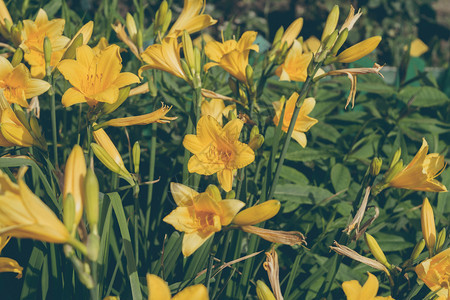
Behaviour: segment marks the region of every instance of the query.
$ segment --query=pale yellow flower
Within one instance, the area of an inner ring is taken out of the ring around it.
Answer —
[[[220,66],[231,75],[240,81],[245,83],[247,81],[246,76],[246,68],[248,64],[248,58],[250,50],[259,51],[259,46],[254,44],[257,34],[255,31],[248,31],[243,34],[238,42],[231,40],[223,41],[222,43],[215,41],[207,43],[205,47],[205,52],[209,59],[213,60],[214,62],[207,63],[204,67],[205,71],[209,70],[209,68],[216,66]]]
[[[312,52],[303,53],[302,46],[297,40],[293,40],[293,44],[286,57],[284,63],[277,68],[275,72],[277,76],[279,76],[281,81],[293,81],[304,82],[307,77],[307,69],[310,62],[313,56]]]
[[[318,122],[318,120],[310,117],[307,115],[314,109],[315,103],[315,99],[310,97],[305,99],[300,109],[297,119],[295,123],[294,131],[292,133],[292,138],[298,142],[302,147],[306,147],[307,141],[305,133],[314,125]],[[299,96],[295,91],[287,101],[283,120],[282,129],[285,132],[287,132],[295,109],[297,100]],[[273,103],[276,114],[273,120],[275,125],[278,126],[280,119],[284,103],[284,101],[278,101]]]
[[[389,186],[399,188],[432,192],[444,192],[448,190],[444,185],[434,178],[438,176],[442,172],[445,167],[444,157],[436,153],[427,154],[428,150],[428,145],[425,139],[423,139],[423,144],[411,162],[403,169],[395,175],[393,179],[389,182]]]
[[[234,111],[236,115],[236,105],[233,105],[225,106],[224,101],[221,99],[215,98],[210,100],[203,99],[201,106],[201,115],[204,116],[209,115],[216,119],[219,123],[221,125],[223,125],[223,116],[228,117],[228,115],[230,111]]]
[[[189,287],[185,288],[173,297],[171,297],[171,293],[168,284],[164,280],[157,276],[152,274],[147,274],[146,278],[149,291],[148,300],[171,300],[169,299],[178,300],[208,300],[209,298],[208,292],[205,286],[201,284],[194,285]]]
[[[377,277],[370,273],[368,273],[368,278],[364,286],[361,286],[357,280],[345,281],[342,285],[344,292],[347,297],[347,300],[383,300],[381,299],[390,300],[394,299],[390,296],[384,297],[380,296],[376,296],[378,291],[379,285]]]
[[[0,86],[3,90],[4,96],[9,103],[16,103],[23,107],[28,107],[27,99],[29,99],[44,93],[50,88],[50,84],[48,82],[38,79],[31,78],[30,72],[24,64],[20,64],[14,68],[7,59],[0,55]]]
[[[228,192],[232,189],[233,177],[234,170],[242,168],[254,161],[255,157],[254,151],[246,144],[239,142],[239,136],[243,126],[243,122],[239,119],[235,119],[229,122],[223,127],[212,116],[202,116],[198,122],[197,127],[197,135],[190,134],[185,136],[183,143],[184,147],[194,154],[190,159],[188,163],[188,168],[189,172],[205,175],[210,175],[217,173],[218,180],[224,190]]]
[[[157,44],[151,45],[141,54],[141,57],[146,64],[138,70],[139,77],[143,71],[150,69],[156,69],[167,72],[180,78],[184,79],[186,81],[188,80],[185,74],[181,65],[180,52],[181,44],[178,44],[177,39],[168,37],[162,40],[161,44]]]
[[[0,235],[4,234],[20,238],[29,238],[54,243],[67,243],[70,239],[70,235],[63,223],[57,217],[52,210],[43,203],[29,188],[21,178],[18,179],[18,184],[13,183],[6,174],[0,171]]]
[[[185,232],[182,245],[182,254],[187,257],[197,250],[202,244],[216,232],[220,231],[223,226],[229,225],[237,213],[245,204],[241,201],[233,199],[227,199],[223,200],[217,187],[212,185],[208,186],[205,192],[199,193],[189,187],[176,183],[171,183],[171,193],[178,207],[162,220],[170,224],[180,231]]]
[[[205,0],[184,0],[184,6],[182,11],[178,18],[172,26],[167,35],[167,36],[176,38],[182,34],[185,30],[190,34],[201,30],[214,24],[218,21],[213,19],[210,15],[203,14],[205,7]]]
[[[65,106],[70,106],[74,104],[86,102],[90,106],[94,106],[101,102],[112,103],[116,102],[119,96],[119,89],[128,85],[139,82],[139,78],[132,73],[126,72],[121,73],[122,65],[122,60],[119,52],[120,48],[114,44],[101,51],[97,56],[89,46],[83,45],[76,49],[76,60],[68,59],[62,61],[58,64],[58,68],[62,75],[71,83],[73,87],[68,89],[62,97],[62,104]]]
[[[415,267],[415,271],[419,278],[429,287],[431,291],[436,292],[438,298],[435,300],[446,300],[450,299],[450,247],[440,253],[424,261]]]
[[[18,262],[13,259],[5,257],[0,257],[0,272],[12,272],[17,273],[17,274],[16,278],[20,279],[22,276],[22,272],[23,268],[18,264]],[[10,239],[10,236],[2,235],[0,235],[0,253],[6,245]],[[0,0],[0,2],[4,2],[2,1]],[[1,10],[1,5],[0,8]]]

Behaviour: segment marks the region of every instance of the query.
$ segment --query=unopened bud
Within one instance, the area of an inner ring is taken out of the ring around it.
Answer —
[[[119,91],[119,95],[117,101],[113,103],[104,103],[102,110],[102,113],[105,114],[109,114],[116,110],[127,98],[130,92],[130,86],[126,86],[128,87],[121,88]]]
[[[131,40],[136,44],[137,36],[137,29],[135,21],[133,17],[130,13],[127,13],[126,18],[126,26]]]
[[[366,233],[365,234],[365,239],[368,246],[372,254],[378,262],[379,262],[385,266],[390,270],[391,266],[387,260],[387,258],[375,239],[370,234]]]
[[[427,198],[424,198],[421,211],[421,224],[423,236],[427,247],[430,253],[430,257],[433,254],[436,242],[436,230],[433,210]]]
[[[335,56],[345,42],[348,36],[348,30],[346,27],[339,35],[336,41],[330,51],[331,55]]]
[[[255,151],[256,150],[260,148],[264,143],[264,136],[260,134],[258,134],[251,138],[249,143],[248,144],[249,147]]]
[[[136,43],[140,52],[143,51],[143,39],[142,30],[139,29],[137,32],[136,41]]]
[[[189,82],[191,82],[193,81],[193,77],[189,66],[185,60],[183,59],[180,60],[181,66]]]
[[[326,40],[324,49],[330,50],[334,45],[338,37],[338,29],[334,30]]]
[[[24,55],[22,48],[17,48],[12,59],[11,64],[14,68],[15,67],[21,63]]]
[[[436,253],[439,253],[444,245],[444,243],[446,239],[446,230],[444,227],[439,233],[437,238],[436,245]]]
[[[242,100],[240,101],[246,104],[248,103],[248,99],[246,94],[244,90],[240,89],[239,90],[239,98]]]
[[[88,236],[86,247],[87,247],[87,256],[92,262],[96,262],[98,258],[99,251],[100,245],[100,238],[98,234],[99,233],[90,233]]]
[[[192,41],[190,36],[188,32],[185,30],[182,35],[182,45],[183,49],[184,57],[188,66],[191,71],[196,69],[195,63],[195,59]]]
[[[99,145],[95,143],[91,143],[91,147],[96,157],[110,170],[115,173],[120,174],[121,174],[122,171],[120,167],[114,160],[107,152],[104,148]]]
[[[99,184],[96,176],[94,172],[91,168],[88,168],[86,174],[84,183],[85,187],[86,197],[85,212],[87,221],[90,226],[92,232],[97,232],[97,226],[99,215]]]
[[[229,111],[228,114],[228,120],[230,120],[230,121],[238,118],[237,117],[237,116],[234,109],[233,109]]]
[[[226,193],[226,199],[235,199],[236,194],[234,190],[232,190]]]
[[[28,131],[31,131],[31,127],[30,127],[26,113],[24,111],[19,105],[15,104],[14,105],[14,112],[16,116],[23,125],[24,126],[25,126]]]
[[[369,172],[371,176],[377,176],[380,172],[382,164],[382,159],[377,157],[375,157],[372,161],[370,165]]]
[[[354,45],[340,53],[337,57],[337,61],[344,63],[350,63],[360,59],[365,56],[372,52],[378,45],[381,41],[381,36],[375,36]]]
[[[411,257],[411,262],[412,262],[416,259],[417,259],[419,255],[420,255],[424,248],[426,244],[424,239],[421,239],[415,246],[412,252]]]
[[[163,36],[164,34],[167,30],[171,22],[172,16],[172,11],[169,9],[166,14],[163,25],[162,24],[161,33]]]
[[[64,224],[69,232],[70,233],[72,233],[76,226],[75,223],[75,202],[73,197],[71,193],[67,194],[63,202],[63,220]]]
[[[284,33],[284,29],[282,25],[277,31],[274,38],[272,45],[275,46],[276,46],[276,44],[280,42],[282,37]],[[274,46],[273,48],[275,48]],[[278,48],[277,46],[276,48]]]
[[[247,65],[246,68],[246,76],[247,84],[250,86],[254,85],[253,84],[253,67],[252,69],[251,65]]]
[[[238,97],[239,95],[239,89],[238,84],[235,79],[234,79],[230,76],[228,80],[228,83],[230,88],[233,93],[234,97]]]
[[[399,160],[401,156],[401,148],[399,148],[395,153],[390,163],[389,168],[392,168]]]
[[[385,176],[384,182],[389,183],[403,168],[403,160],[400,159],[392,168],[390,168],[384,176]]]
[[[337,5],[335,5],[328,16],[327,19],[324,30],[323,31],[321,39],[322,42],[336,29],[337,23],[339,19],[339,6]]]
[[[12,26],[11,31],[11,40],[15,46],[19,46],[20,45],[22,41],[22,36],[23,24],[20,20],[17,24],[17,25]]]
[[[134,171],[135,173],[139,173],[140,157],[141,152],[140,145],[138,141],[137,140],[133,146],[132,153],[134,167]]]
[[[200,50],[196,47],[194,47],[195,66],[195,71],[198,76],[201,72],[201,54]]]
[[[232,222],[237,225],[241,226],[254,225],[262,222],[272,218],[279,212],[281,205],[278,200],[270,200],[265,202],[246,209],[238,213]]]
[[[72,43],[66,51],[65,51],[61,60],[68,59],[74,59],[76,56],[76,49],[83,44],[83,35],[81,32],[73,41]]]
[[[276,300],[276,299],[273,294],[269,287],[262,281],[260,280],[258,280],[256,285],[256,289],[258,300]]]
[[[46,36],[44,39],[43,45],[44,53],[44,57],[46,69],[46,75],[49,76],[51,72],[51,63],[52,51],[52,47],[50,39]]]
[[[208,185],[205,192],[209,194],[212,199],[221,199],[221,195],[219,189],[214,185]]]
[[[255,136],[259,134],[259,130],[258,126],[253,126],[253,127],[250,133],[250,140],[254,138]]]
[[[35,116],[31,116],[29,122],[31,129],[31,131],[34,135],[38,139],[42,137],[42,132],[38,121]]]
[[[163,27],[166,17],[167,12],[168,14],[168,2],[164,0],[161,4],[155,16],[155,27]]]

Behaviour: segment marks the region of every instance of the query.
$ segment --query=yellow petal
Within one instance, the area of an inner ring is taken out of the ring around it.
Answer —
[[[169,300],[171,299],[171,295],[170,290],[168,284],[164,280],[157,276],[152,274],[147,274],[146,276],[147,284],[149,292],[148,296],[148,300]]]
[[[287,48],[291,47],[292,44],[299,34],[302,28],[303,24],[303,18],[299,18],[290,24],[290,25],[286,30],[281,39],[281,43],[280,48],[283,47],[284,42],[288,43],[287,44]]]
[[[97,94],[91,95],[90,95],[92,99],[93,99],[98,102],[110,103],[111,104],[117,101],[117,100],[119,96],[119,88],[116,86],[112,85]],[[89,100],[88,103],[89,105]],[[95,102],[94,105],[96,104]]]
[[[379,286],[378,280],[373,274],[369,273],[368,272],[368,276],[369,276],[366,282],[362,288],[360,296],[361,297],[364,299],[370,299],[374,298],[377,294]]]
[[[219,204],[222,210],[221,218],[221,222],[222,226],[226,226],[229,225],[238,212],[245,206],[245,203],[239,200],[231,199],[227,199],[220,201]]]
[[[183,255],[186,257],[190,256],[193,253],[209,238],[215,233],[213,232],[205,232],[207,233],[199,232],[194,232],[192,233],[185,233],[184,238],[183,236],[182,251]]]
[[[232,190],[233,177],[233,173],[231,169],[223,169],[223,170],[217,173],[218,180],[221,186],[224,190],[224,191],[228,192]]]
[[[88,72],[88,68],[77,59],[78,60],[65,59],[58,64],[58,69],[64,77],[65,78],[69,81],[71,85],[79,89],[81,88],[83,80],[82,75],[87,73]]]
[[[196,173],[204,175],[211,175],[215,173],[216,173],[224,168],[224,165],[216,162],[215,161],[209,162],[207,160],[203,161],[201,160],[196,156],[192,156],[189,161],[188,164],[188,169],[190,173]]]
[[[417,38],[418,39],[413,40],[410,46],[410,56],[414,57],[418,57],[427,52],[429,48],[428,47],[423,41]]]
[[[171,182],[170,187],[171,194],[174,200],[177,205],[183,207],[193,205],[193,201],[194,197],[200,194],[196,191],[185,185],[178,183]]]
[[[23,268],[18,264],[18,262],[10,258],[0,257],[0,272],[13,272],[18,274],[16,278],[21,278],[22,276],[22,272]]]
[[[113,84],[120,88],[124,87],[125,86],[130,85],[134,83],[139,83],[140,81],[138,77],[134,74],[129,72],[122,72],[124,73],[120,73],[114,81]]]
[[[32,97],[38,96],[44,93],[49,89],[51,85],[47,82],[43,80],[37,79],[30,79],[27,84],[27,86],[25,90],[25,95],[27,99],[34,98]]]
[[[62,104],[66,107],[68,107],[75,104],[86,102],[86,99],[84,95],[80,91],[75,88],[69,88],[63,95],[61,100]]]
[[[306,147],[307,143],[307,139],[305,133],[298,131],[293,131],[292,134],[292,138],[297,142],[304,148]]]
[[[209,297],[208,292],[205,286],[201,284],[196,285],[190,286],[184,289],[173,297],[172,299],[175,300],[194,300],[192,299],[199,300],[209,300]]]
[[[337,57],[337,61],[344,63],[350,63],[355,61],[367,55],[373,51],[378,45],[381,41],[381,36],[375,36],[354,45],[340,53]]]
[[[362,298],[360,297],[362,289],[362,288],[358,281],[356,280],[350,280],[352,281],[347,281],[343,282],[342,287],[346,296],[347,296],[347,300],[361,300]]]
[[[91,66],[94,60],[95,54],[93,50],[88,46],[86,45],[82,45],[76,49],[76,61],[86,68],[87,70]],[[80,75],[86,73],[86,70],[85,72],[78,74]]]

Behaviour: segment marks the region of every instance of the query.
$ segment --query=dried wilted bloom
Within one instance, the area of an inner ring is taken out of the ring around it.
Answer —
[[[276,251],[273,247],[270,251],[271,252],[266,252],[266,262],[263,263],[263,268],[267,271],[270,283],[271,283],[272,290],[275,296],[276,300],[283,300],[283,296],[281,292],[281,290],[279,278],[279,273],[278,256]]]
[[[250,233],[255,234],[264,239],[273,243],[284,244],[293,246],[294,245],[299,245],[306,244],[305,236],[301,233],[297,231],[283,231],[271,230],[258,227],[254,226],[240,226],[240,229],[246,232]]]

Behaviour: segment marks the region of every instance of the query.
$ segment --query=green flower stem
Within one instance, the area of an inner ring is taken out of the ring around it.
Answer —
[[[81,242],[75,238],[74,237],[70,237],[70,239],[66,242],[70,245],[81,252],[84,256],[87,256],[87,249],[86,245]]]
[[[48,78],[48,82],[49,82],[51,86],[48,93],[50,95],[51,101],[51,114],[52,132],[53,152],[54,155],[55,167],[57,170],[59,167],[58,157],[57,140],[57,136],[56,115],[55,93],[53,85],[53,79],[50,75]]]
[[[150,148],[149,171],[149,176],[148,180],[153,182],[155,170],[156,150],[156,141],[157,127],[157,123],[153,123],[152,126],[152,133],[150,143]],[[146,222],[145,227],[145,232],[148,236],[150,223],[151,206],[153,191],[153,184],[150,183],[148,186],[147,203],[147,205],[145,217]]]

